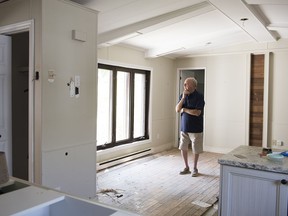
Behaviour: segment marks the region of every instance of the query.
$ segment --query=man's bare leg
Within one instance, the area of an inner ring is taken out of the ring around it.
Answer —
[[[194,169],[197,169],[197,165],[199,157],[199,154],[194,154]]]
[[[197,165],[199,157],[199,154],[194,154],[194,169],[193,170],[192,177],[197,177],[198,176],[198,172]]]
[[[188,159],[188,150],[181,150],[181,154],[184,161],[185,166],[184,170],[180,172],[181,175],[188,174],[190,174],[191,173],[189,168]]]

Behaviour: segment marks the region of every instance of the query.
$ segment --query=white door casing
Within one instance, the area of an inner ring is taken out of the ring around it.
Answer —
[[[8,167],[9,175],[12,175],[12,114],[11,81],[11,38],[8,36],[0,35],[0,151],[4,151],[5,153]]]

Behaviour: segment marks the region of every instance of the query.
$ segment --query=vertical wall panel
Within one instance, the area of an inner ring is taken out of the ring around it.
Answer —
[[[258,146],[262,147],[263,125],[263,111],[264,89],[264,55],[260,54],[262,55],[252,55],[251,58],[251,74],[250,97],[250,124],[249,137],[250,135],[249,144],[251,146]]]

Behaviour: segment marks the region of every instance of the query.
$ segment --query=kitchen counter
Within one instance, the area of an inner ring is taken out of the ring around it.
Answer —
[[[75,216],[81,215],[86,216],[94,215],[105,216],[136,216],[136,214],[122,210],[90,200],[79,198],[51,189],[44,187],[38,186],[22,180],[11,177],[8,186],[2,185],[0,197],[0,215],[3,216],[13,215],[22,216],[60,216],[64,215]]]
[[[226,165],[243,168],[253,169],[262,171],[266,171],[285,174],[288,174],[288,157],[284,157],[284,159],[280,162],[273,161],[269,160],[267,156],[259,156],[262,152],[262,147],[246,146],[240,146],[238,147],[227,154],[218,159],[218,163],[222,165]],[[273,152],[281,152],[284,150],[273,150]]]
[[[288,160],[287,156],[278,161],[271,160],[268,156],[263,156],[263,147],[244,146],[240,146],[218,159],[220,166],[220,184],[219,199],[218,216],[231,216],[253,215],[269,216],[273,215],[277,216],[288,215],[287,207],[288,201]],[[282,150],[277,150],[273,149],[273,153],[284,151]]]

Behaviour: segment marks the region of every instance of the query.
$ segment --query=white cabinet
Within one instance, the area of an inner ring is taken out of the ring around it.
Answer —
[[[230,166],[228,165],[221,165],[219,207],[219,215],[224,216],[287,216],[288,192],[288,182],[286,185],[284,180],[288,180],[288,175],[279,173],[264,171],[250,169]]]

